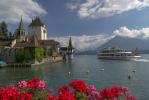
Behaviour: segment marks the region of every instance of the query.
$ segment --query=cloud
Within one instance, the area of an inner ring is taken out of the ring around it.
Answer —
[[[103,44],[108,41],[112,38],[113,38],[113,36],[107,35],[91,35],[93,36],[87,35],[84,35],[80,36],[71,36],[72,38],[73,45],[75,48],[76,49],[80,51],[94,50],[96,49]],[[54,37],[49,39],[53,39],[56,40],[60,42],[62,46],[68,46],[69,36],[64,36],[66,37]]]
[[[149,0],[84,0],[84,2],[79,2],[82,0],[77,0],[77,2],[76,2],[73,0],[71,2],[67,3],[67,7],[71,10],[77,12],[78,16],[82,18],[89,18],[93,19],[105,17],[109,17],[114,15],[116,14],[120,14],[127,11],[137,9],[137,10],[141,10],[142,8],[149,7]]]
[[[125,26],[123,27],[121,27],[113,32],[114,35],[122,36],[134,38],[147,39],[149,38],[149,28],[133,29],[130,29]]]
[[[112,34],[105,34],[89,35],[74,36],[70,36],[72,37],[73,46],[76,47],[74,48],[80,51],[96,50],[99,47],[110,40],[116,36],[128,37],[133,38],[145,39],[149,39],[149,28],[134,29],[130,29],[125,26],[121,27],[118,29],[112,32]],[[61,46],[68,46],[69,36],[63,36],[61,37],[52,37],[49,39],[53,39],[59,41],[61,44]]]
[[[10,23],[15,23],[21,20],[18,20],[22,17],[21,16],[23,17],[23,21],[25,22],[29,22],[33,19],[31,18],[38,15],[44,15],[48,12],[44,11],[46,10],[42,8],[42,6],[37,3],[36,0],[1,0],[0,3],[0,21],[4,20]]]

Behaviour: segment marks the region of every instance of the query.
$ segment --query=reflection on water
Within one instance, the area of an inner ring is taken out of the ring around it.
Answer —
[[[147,88],[149,85],[149,77],[148,79],[149,73],[149,62],[140,60],[141,61],[127,61],[99,60],[96,55],[77,55],[72,61],[66,62],[61,62],[54,64],[45,64],[45,65],[28,68],[4,68],[0,69],[0,86],[10,85],[15,83],[20,80],[24,80],[33,78],[34,77],[39,77],[45,81],[47,85],[47,87],[52,89],[54,90],[58,88],[63,85],[68,85],[69,82],[74,79],[81,79],[88,83],[89,84],[95,84],[95,86],[99,89],[103,88],[104,86],[108,86],[110,87],[114,85],[119,85],[126,86],[130,87],[133,91],[134,95],[138,96],[138,100],[144,100],[148,97],[149,89]],[[143,58],[140,59],[144,59],[148,60],[149,59],[149,55],[142,55]],[[128,79],[128,75],[131,75],[131,80]],[[133,70],[137,70],[134,74]]]

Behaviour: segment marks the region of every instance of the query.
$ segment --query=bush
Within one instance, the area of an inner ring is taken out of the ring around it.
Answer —
[[[44,50],[41,48],[35,48],[35,59],[39,62],[41,62],[44,57]]]
[[[30,55],[32,55],[30,51],[26,49],[24,50],[17,51],[15,58],[16,58],[16,62],[21,63],[25,63],[29,62],[30,59],[32,59],[34,58]]]
[[[15,58],[16,58],[16,62],[21,63],[23,63],[25,60],[25,54],[23,50],[19,50],[21,51],[17,51]]]

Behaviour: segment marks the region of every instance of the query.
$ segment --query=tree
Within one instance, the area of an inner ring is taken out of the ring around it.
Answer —
[[[33,58],[30,51],[26,49],[24,50],[25,62],[27,62],[32,59],[33,59]]]
[[[44,50],[41,48],[35,48],[35,59],[39,62],[41,62],[44,56]]]
[[[52,56],[53,52],[53,49],[51,47],[49,50],[49,56]]]
[[[21,51],[17,51],[15,58],[16,58],[16,62],[21,63],[23,63],[25,60],[25,55],[23,50],[19,50]]]
[[[3,21],[2,23],[1,21],[0,28],[0,34],[2,37],[6,37],[7,36],[8,30],[7,25],[5,21]]]

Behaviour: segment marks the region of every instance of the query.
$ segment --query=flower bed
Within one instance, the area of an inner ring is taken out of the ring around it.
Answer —
[[[95,87],[92,85],[87,85],[84,81],[80,80],[74,80],[69,84],[72,89],[73,87],[73,90],[71,92],[67,86],[63,86],[59,89],[58,94],[59,95],[55,96],[50,92],[47,91],[45,83],[38,78],[33,78],[32,80],[28,80],[19,82],[18,83],[16,86],[12,86],[6,87],[0,89],[0,100],[135,100],[137,99],[133,96],[131,94],[130,90],[126,87],[117,86],[113,86],[112,88],[105,87],[103,90],[99,91],[97,91]]]

